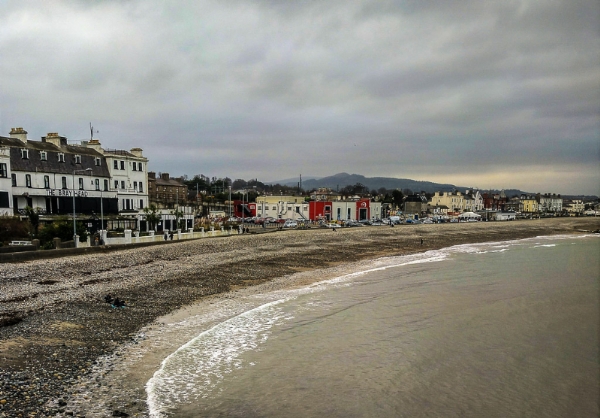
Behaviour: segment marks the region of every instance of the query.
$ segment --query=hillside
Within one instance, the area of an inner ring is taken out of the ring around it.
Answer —
[[[365,186],[370,190],[384,188],[391,190],[398,189],[402,190],[409,189],[415,192],[419,192],[424,191],[428,193],[432,193],[436,191],[454,191],[452,190],[465,191],[467,187],[456,186],[451,184],[443,184],[425,181],[420,181],[408,179],[403,179],[383,177],[367,177],[357,174],[339,173],[332,176],[318,178],[303,179],[302,184],[302,188],[306,190],[323,187],[330,188],[334,190],[338,190],[346,186],[359,183]],[[277,183],[292,186],[297,185],[298,179],[289,179],[272,183]]]

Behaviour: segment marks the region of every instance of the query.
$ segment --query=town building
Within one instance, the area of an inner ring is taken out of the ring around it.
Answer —
[[[155,172],[148,172],[149,203],[154,204],[157,208],[164,209],[174,209],[178,207],[186,205],[187,199],[187,187],[183,181],[183,178],[174,178],[169,176],[169,173],[159,173],[158,178]]]
[[[381,218],[382,214],[382,202],[374,201],[368,198],[351,199],[332,201],[331,204],[331,213],[332,217],[331,219],[339,221],[345,221],[349,220],[356,221],[372,220]]]
[[[306,201],[304,196],[294,196],[290,195],[284,196],[275,196],[257,196],[256,201],[255,216],[264,218],[269,217],[276,219],[310,220],[309,209],[309,203]]]
[[[13,216],[12,200],[11,172],[10,155],[10,148],[2,146],[0,146],[0,216]]]
[[[485,210],[500,211],[504,211],[506,203],[507,203],[508,199],[503,189],[500,193],[485,193],[482,195],[484,208]]]
[[[567,209],[565,210],[572,216],[583,214],[585,207],[583,200],[579,200],[575,199],[574,200],[566,201],[563,202],[563,209]]]
[[[536,214],[539,212],[538,207],[538,202],[536,196],[526,195],[522,195],[520,196],[521,208],[521,212],[523,213],[532,214]]]
[[[109,190],[117,193],[118,205],[118,210],[120,215],[125,216],[132,215],[134,216],[149,205],[148,188],[148,174],[147,169],[148,163],[148,159],[143,156],[143,150],[139,148],[132,148],[131,150],[103,149],[98,139],[92,139],[90,140],[81,142],[83,146],[94,150],[103,155],[106,161],[106,165],[110,173],[110,177],[108,187],[104,186],[101,190]]]
[[[39,141],[28,140],[27,132],[22,128],[12,128],[9,137],[0,137],[0,146],[8,149],[10,164],[10,176],[13,214],[23,215],[26,207],[34,208],[43,216],[79,214],[93,215],[103,213],[117,213],[116,193],[106,188],[110,179],[110,173],[102,154],[84,146],[68,144],[67,138],[54,133],[49,133]]]
[[[464,202],[464,195],[458,191],[453,192],[435,192],[429,201],[429,205],[432,207],[437,207],[446,206],[449,212],[460,212],[464,211],[465,207]]]
[[[414,194],[412,195],[405,196],[403,204],[403,209],[404,215],[415,215],[418,217],[422,216],[426,214],[428,205],[428,201],[427,197],[423,194]]]
[[[560,195],[552,194],[546,193],[548,194],[538,194],[537,196],[538,206],[539,212],[544,213],[557,213],[562,212],[562,207],[563,201]]]

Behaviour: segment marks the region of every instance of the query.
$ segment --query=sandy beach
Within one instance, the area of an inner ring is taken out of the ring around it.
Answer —
[[[460,244],[518,239],[543,235],[578,234],[600,230],[600,218],[554,218],[528,221],[364,227],[333,230],[328,229],[294,230],[167,243],[152,247],[125,249],[120,251],[0,265],[0,417],[39,416],[146,416],[144,385],[166,355],[182,341],[174,341],[161,345],[161,350],[153,350],[152,330],[174,324],[199,311],[210,311],[211,305],[227,302],[244,310],[244,301],[249,295],[286,287],[299,286],[357,269],[361,261],[387,256],[408,254]],[[103,299],[108,294],[126,301],[126,308],[114,309]]]

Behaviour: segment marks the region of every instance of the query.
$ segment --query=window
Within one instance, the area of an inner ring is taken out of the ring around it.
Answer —
[[[64,155],[64,153],[58,153],[58,162],[65,162]]]
[[[133,162],[132,165],[132,170],[135,171],[136,171],[137,167],[137,163],[135,162]]]
[[[274,206],[273,205],[272,210],[276,210],[276,206]]]
[[[144,209],[144,202],[141,198],[140,200],[139,209]]]
[[[26,149],[21,149],[21,153],[22,159],[28,159],[28,150]]]
[[[118,189],[119,184],[118,180],[115,180],[114,183],[114,188],[117,189]]]
[[[81,155],[75,155],[75,163],[77,164],[81,164]]]
[[[50,188],[50,184],[49,177],[50,176],[46,175],[44,177],[44,188],[48,189]]]
[[[100,181],[99,179],[95,179],[94,182],[95,186],[95,190],[100,190]]]
[[[138,191],[137,190],[137,182],[135,181],[134,180],[133,185],[134,190]]]
[[[40,160],[43,161],[47,161],[47,152],[45,151],[40,151]]]
[[[95,160],[95,164],[96,166],[100,166],[101,164],[101,159],[98,157],[96,157]]]
[[[79,190],[83,190],[84,188],[84,182],[83,178],[79,178],[78,181],[79,179]]]
[[[5,163],[0,163],[0,177],[6,178],[8,174],[7,171],[7,164]]]
[[[121,189],[123,189],[124,191],[125,187],[125,181],[121,181]]]
[[[15,173],[12,173],[11,176],[12,187],[17,187],[17,178]]]
[[[142,168],[142,163],[140,163],[142,162],[138,163],[138,171],[143,171]]]
[[[119,161],[115,160],[114,159],[113,164],[114,169],[118,169],[118,162]]]
[[[125,170],[125,166],[124,162],[125,163],[124,161],[120,161],[120,166],[121,170]]]
[[[30,188],[32,187],[31,180],[31,176],[30,174],[26,174],[25,177],[26,183],[26,187]]]
[[[109,185],[109,181],[110,180],[106,179],[104,181],[104,191],[108,191]]]
[[[0,192],[0,207],[5,208],[9,208],[9,196],[8,192]]]
[[[139,192],[143,192],[143,183],[141,182],[139,182]]]
[[[62,185],[62,189],[67,189],[67,179],[66,177],[62,177],[61,180]]]

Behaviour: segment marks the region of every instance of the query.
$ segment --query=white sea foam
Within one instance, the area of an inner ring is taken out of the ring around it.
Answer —
[[[281,299],[263,305],[227,320],[202,333],[178,349],[163,361],[160,368],[146,384],[147,400],[150,417],[158,418],[182,402],[207,396],[214,390],[225,375],[242,366],[240,355],[246,351],[255,349],[268,338],[270,328],[276,323],[285,319],[285,314],[276,307],[287,299]]]

